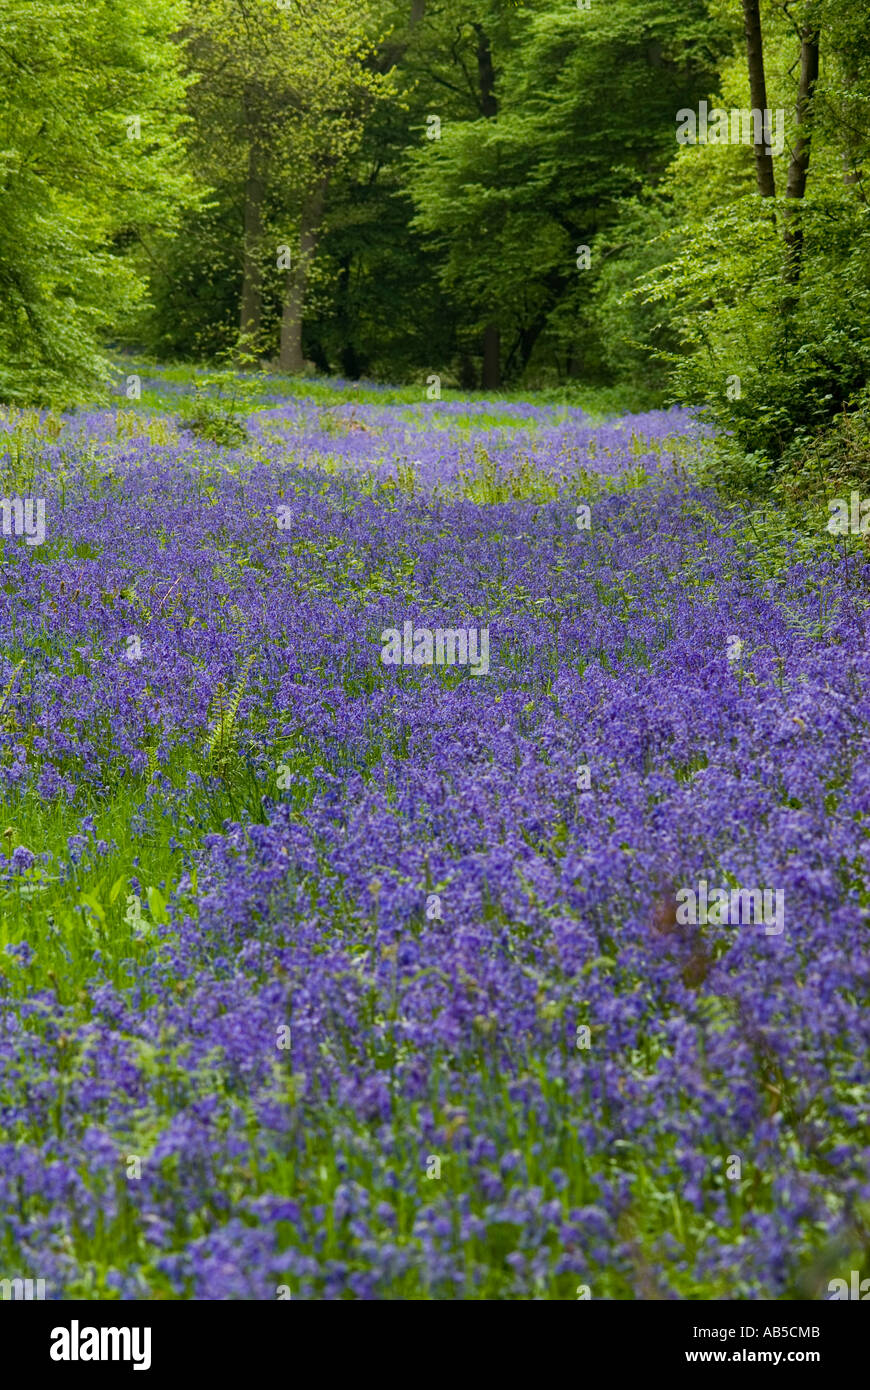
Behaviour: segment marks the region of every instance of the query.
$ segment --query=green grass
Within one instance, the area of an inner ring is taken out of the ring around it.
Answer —
[[[325,406],[346,406],[354,403],[378,406],[438,404],[428,400],[426,374],[418,381],[399,386],[365,382],[340,384],[337,380],[286,376],[262,372],[237,372],[208,363],[160,365],[139,357],[119,357],[114,360],[120,378],[136,373],[144,380],[153,379],[192,390],[205,379],[219,380],[225,394],[232,394],[233,388],[243,387],[257,405],[272,406],[265,396],[298,399]],[[527,404],[544,408],[580,407],[597,422],[612,417],[659,408],[663,405],[661,394],[630,386],[591,386],[567,382],[564,387],[550,387],[536,391],[522,388],[494,392],[468,391],[442,384],[441,400],[448,403]],[[144,385],[140,403],[143,408],[172,412],[179,409],[179,394]],[[497,409],[491,414],[494,422],[507,428],[519,423],[511,416],[499,415]],[[472,415],[464,422],[467,429],[479,428],[479,417]],[[246,403],[238,408],[251,409]]]

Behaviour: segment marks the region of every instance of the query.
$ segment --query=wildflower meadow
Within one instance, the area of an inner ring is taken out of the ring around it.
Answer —
[[[596,421],[582,410],[460,400],[421,404],[335,385],[260,403],[245,419],[245,444],[216,447],[161,410],[160,381],[144,384],[157,405],[48,418],[9,414],[0,435],[4,491],[44,501],[45,539],[4,538],[0,682],[4,795],[0,1001],[2,1267],[68,1298],[823,1298],[834,1275],[864,1258],[868,1204],[865,1074],[868,1034],[867,740],[870,718],[867,578],[820,523],[814,544],[719,502],[699,480],[710,436],[685,410]],[[488,633],[488,670],[428,655],[427,631]],[[743,916],[683,911],[681,898],[704,889],[758,890]],[[383,633],[413,634],[397,664],[384,662]],[[781,894],[781,916],[765,911],[764,892]]]

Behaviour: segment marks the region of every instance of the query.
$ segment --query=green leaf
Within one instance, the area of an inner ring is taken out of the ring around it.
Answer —
[[[98,919],[101,925],[105,924],[105,911],[97,898],[92,893],[82,893],[80,900],[80,905],[88,907]]]
[[[152,886],[147,889],[147,899],[149,911],[155,924],[162,925],[166,924],[170,921],[165,899],[158,889]]]

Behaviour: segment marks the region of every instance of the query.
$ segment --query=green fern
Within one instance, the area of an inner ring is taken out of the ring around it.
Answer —
[[[125,588],[120,591],[120,597],[125,599],[132,604],[139,616],[143,619],[146,624],[150,624],[152,617],[151,611],[137,592],[134,585]]]
[[[232,739],[237,714],[247,683],[249,670],[254,660],[253,654],[246,658],[238,680],[227,700],[225,686],[221,682],[216,689],[217,717],[206,747],[207,756],[211,759],[223,759],[229,750]]]
[[[9,681],[0,699],[0,722],[7,721],[9,717],[3,714],[17,680],[20,673],[25,664],[25,660],[22,660],[15,668]]]
[[[158,745],[148,750],[147,785],[151,784],[156,774],[158,766]]]

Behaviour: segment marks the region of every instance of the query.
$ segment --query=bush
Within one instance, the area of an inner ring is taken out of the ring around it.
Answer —
[[[720,438],[718,483],[726,487],[766,487],[787,476],[805,473],[811,459],[833,458],[846,441],[842,431],[829,436],[834,421],[844,412],[848,415],[870,383],[870,210],[838,193],[803,209],[804,247],[799,284],[788,281],[782,232],[785,214],[781,200],[776,203],[776,224],[771,220],[772,203],[761,207],[759,198],[744,199],[687,230],[683,252],[667,266],[647,276],[641,290],[650,301],[664,304],[672,324],[678,323],[685,355],[672,357],[674,393],[685,404],[697,404]]]
[[[870,389],[864,389],[843,409],[830,426],[793,454],[776,479],[775,488],[786,503],[803,503],[824,497],[826,501],[835,495],[847,497],[853,489],[870,496]]]
[[[185,405],[178,423],[203,439],[220,446],[236,447],[246,442],[249,436],[241,414],[252,409],[259,390],[260,380],[256,374],[239,370],[218,369],[203,376],[195,385],[191,402]],[[252,366],[252,353],[242,346],[236,353],[239,367]]]

